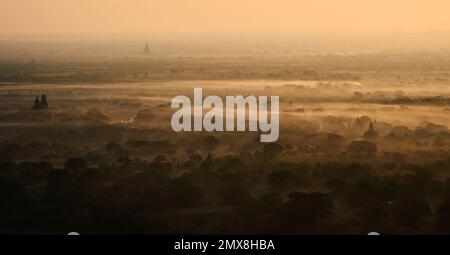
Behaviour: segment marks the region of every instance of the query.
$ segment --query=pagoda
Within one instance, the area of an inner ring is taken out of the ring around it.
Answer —
[[[144,50],[143,53],[145,55],[150,55],[150,49],[148,44],[145,44]]]
[[[49,107],[46,95],[44,93],[42,96],[41,94],[41,99],[40,101],[38,96],[35,97],[35,100],[33,105],[31,109],[32,110],[47,110]]]
[[[374,127],[373,122],[370,122],[369,128],[364,134],[364,138],[373,138],[378,136],[377,132],[374,129]]]

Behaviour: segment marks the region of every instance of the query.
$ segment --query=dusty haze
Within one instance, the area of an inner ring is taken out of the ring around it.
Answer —
[[[236,1],[200,0],[192,1],[170,0],[165,1],[145,0],[42,0],[38,1],[28,0],[0,0],[0,34],[51,34],[132,33],[229,32],[266,32],[345,31],[389,31],[393,30],[412,31],[443,30],[450,29],[449,2],[444,0],[392,1],[385,0],[371,1],[344,0],[340,1],[321,0],[315,1],[302,1],[286,0],[278,1],[256,0]]]
[[[316,1],[214,0],[129,0],[0,0],[0,234],[65,234],[72,231],[87,234],[362,234],[374,231],[384,234],[450,234],[450,4],[443,0]],[[192,98],[194,87],[202,87],[204,96],[280,96],[280,137],[275,143],[261,143],[258,132],[174,132],[169,124],[175,109],[171,108],[171,99],[179,94]]]

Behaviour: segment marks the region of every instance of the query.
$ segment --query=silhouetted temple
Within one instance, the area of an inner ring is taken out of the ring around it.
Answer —
[[[376,131],[375,132],[373,122],[370,122],[369,129],[364,134],[364,138],[370,138],[377,137],[378,135]]]
[[[48,109],[48,102],[45,94],[41,96],[40,108],[43,109]]]
[[[36,110],[40,108],[40,102],[38,96],[36,96],[33,107],[32,106],[32,110]]]
[[[146,44],[144,48],[143,54],[148,55],[150,54],[150,49],[148,44]]]
[[[47,98],[45,94],[44,93],[41,97],[41,99],[40,101],[37,95],[36,97],[33,106],[31,109],[34,110],[44,110],[48,109],[48,103]]]

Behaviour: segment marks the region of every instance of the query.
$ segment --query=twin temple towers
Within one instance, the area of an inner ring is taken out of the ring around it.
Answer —
[[[44,93],[41,97],[41,101],[37,95],[36,97],[33,105],[31,109],[34,110],[47,110],[49,106],[48,107],[48,103],[47,98],[45,94]]]

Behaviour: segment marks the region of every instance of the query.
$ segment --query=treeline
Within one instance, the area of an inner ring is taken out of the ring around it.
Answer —
[[[434,172],[450,169],[450,158],[425,165],[404,164],[398,174],[380,175],[376,166],[350,162],[312,163],[302,162],[296,163],[280,160],[280,147],[267,145],[261,152],[214,158],[211,154],[204,156],[194,153],[184,162],[169,162],[162,154],[151,161],[144,161],[123,156],[118,159],[119,164],[104,163],[95,167],[89,166],[84,158],[69,158],[60,169],[45,161],[1,161],[0,170],[0,231],[4,233],[65,233],[71,231],[86,233],[144,233],[148,234],[215,233],[296,234],[364,233],[374,231],[388,234],[409,233],[450,233],[450,181],[443,182],[435,179]],[[113,150],[115,146],[110,144],[108,149]]]

